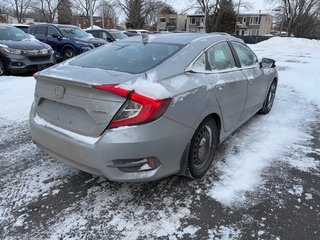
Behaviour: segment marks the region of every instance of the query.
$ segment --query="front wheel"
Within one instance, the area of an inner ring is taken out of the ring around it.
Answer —
[[[272,108],[274,102],[277,86],[277,82],[274,80],[271,85],[268,92],[267,96],[265,100],[262,109],[258,113],[265,114],[269,113]]]
[[[218,141],[218,130],[215,121],[210,117],[204,120],[200,125],[196,131],[191,141],[188,162],[188,170],[192,178],[199,178],[203,176],[207,171],[212,163],[215,152],[217,147]]]
[[[63,57],[64,60],[74,57],[76,54],[74,50],[70,48],[67,48],[64,50]]]
[[[0,76],[2,76],[6,74],[6,68],[4,63],[2,59],[0,59]]]

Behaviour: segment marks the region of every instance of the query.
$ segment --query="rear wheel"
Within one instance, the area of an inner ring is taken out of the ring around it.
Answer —
[[[64,51],[63,56],[64,60],[74,57],[76,54],[76,52],[71,48],[66,48]]]
[[[196,131],[193,137],[191,142],[188,163],[188,167],[189,175],[194,178],[200,178],[206,173],[209,168],[211,164],[217,147],[218,141],[218,131],[217,126],[214,120],[210,116],[202,122]]]
[[[277,82],[274,80],[271,85],[268,92],[267,96],[265,100],[262,109],[258,113],[265,114],[269,113],[272,108],[274,102],[277,86]]]
[[[1,76],[6,74],[6,70],[5,65],[2,59],[0,59],[0,76]]]

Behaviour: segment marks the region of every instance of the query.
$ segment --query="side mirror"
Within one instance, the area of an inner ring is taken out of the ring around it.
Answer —
[[[260,63],[260,67],[263,68],[274,68],[276,67],[275,62],[275,60],[267,58],[263,58],[261,62]]]
[[[113,38],[107,37],[106,41],[109,42],[113,42],[115,40],[111,39]]]
[[[61,36],[57,34],[52,34],[53,39],[54,38],[61,39]]]

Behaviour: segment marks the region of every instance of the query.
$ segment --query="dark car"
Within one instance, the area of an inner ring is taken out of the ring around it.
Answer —
[[[20,29],[21,30],[26,33],[28,33],[28,31],[29,25],[25,24],[12,24],[12,26],[13,26]]]
[[[103,39],[109,42],[111,42],[127,38],[129,37],[123,33],[122,32],[115,29],[90,29],[85,31],[93,35],[94,37]]]
[[[48,45],[30,37],[29,35],[17,28],[9,24],[0,24],[0,75],[3,75],[9,72],[15,73],[20,72],[37,71],[45,68],[54,64],[54,59],[53,52],[52,48]]]
[[[53,49],[56,55],[57,60],[63,60],[67,59],[105,44],[107,42],[98,38],[93,37],[80,28],[72,25],[48,24],[36,24],[28,28],[28,33],[34,35],[37,39],[50,45]]]

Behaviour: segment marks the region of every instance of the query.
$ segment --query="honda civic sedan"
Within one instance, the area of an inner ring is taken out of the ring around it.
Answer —
[[[216,164],[214,157],[217,147],[233,132],[257,113],[266,114],[271,110],[275,97],[278,78],[274,60],[265,58],[259,61],[255,54],[241,40],[226,34],[184,34],[145,35],[111,43],[33,75],[36,80],[35,97],[30,114],[31,135],[34,141],[41,149],[55,158],[84,171],[97,175],[101,175],[113,181],[151,181],[175,174],[198,178],[203,176],[210,167],[214,168]]]

